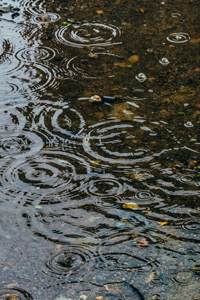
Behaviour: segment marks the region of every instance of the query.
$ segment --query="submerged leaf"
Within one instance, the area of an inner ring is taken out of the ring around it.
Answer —
[[[131,203],[126,203],[121,206],[124,208],[128,208],[133,210],[137,210],[138,206],[136,203],[130,202]]]
[[[169,223],[166,221],[162,221],[164,222],[159,222],[157,223],[158,225],[163,226]]]
[[[72,23],[67,21],[63,21],[65,22],[62,22],[59,24],[64,25],[72,25]]]
[[[144,247],[148,246],[148,242],[146,238],[142,237],[143,238],[139,238],[139,240],[136,246],[139,247]]]

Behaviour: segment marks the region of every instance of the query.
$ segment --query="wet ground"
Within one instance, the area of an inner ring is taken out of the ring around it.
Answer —
[[[19,299],[50,300],[181,300],[196,300],[200,299],[200,137],[200,87],[199,83],[200,67],[199,4],[197,0],[157,1],[131,1],[124,0],[98,1],[43,1],[39,0],[9,1],[0,1],[0,208],[0,299],[15,300]],[[95,104],[92,100],[94,95],[98,95],[101,101]]]

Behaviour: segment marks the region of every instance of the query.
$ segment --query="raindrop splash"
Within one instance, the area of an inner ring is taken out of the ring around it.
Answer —
[[[121,34],[120,29],[112,25],[107,25],[99,23],[84,23],[82,24],[76,24],[65,26],[58,27],[55,31],[55,35],[56,41],[65,45],[72,47],[82,48],[86,47],[99,46],[110,46],[116,44],[121,44],[113,41]]]
[[[145,82],[147,79],[146,75],[144,73],[140,73],[134,77],[140,82]]]
[[[169,42],[174,43],[180,44],[188,42],[190,40],[190,36],[186,33],[181,32],[179,33],[173,33],[168,36],[167,39]]]

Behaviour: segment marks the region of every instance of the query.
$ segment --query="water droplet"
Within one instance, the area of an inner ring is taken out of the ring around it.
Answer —
[[[164,57],[165,58],[163,58],[160,60],[158,61],[164,66],[166,66],[170,63],[168,59]]]
[[[181,15],[182,14],[176,13],[172,13],[172,17],[180,17]]]
[[[134,77],[140,82],[144,82],[147,78],[145,74],[144,73],[140,73]]]
[[[168,36],[167,39],[169,42],[181,44],[182,43],[188,42],[190,39],[189,35],[186,33],[181,32],[179,33],[173,33]]]
[[[195,125],[191,124],[193,123],[189,121],[185,123],[184,126],[187,127],[193,127]]]

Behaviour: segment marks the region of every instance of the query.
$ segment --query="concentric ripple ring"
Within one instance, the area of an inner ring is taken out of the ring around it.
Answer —
[[[120,30],[116,27],[113,25],[108,25],[97,23],[85,23],[81,24],[76,24],[62,27],[58,27],[55,32],[55,37],[58,42],[68,46],[81,48],[85,47],[98,46],[109,46],[115,44],[119,44],[119,42],[114,42],[113,39],[114,39],[121,34]]]
[[[28,300],[33,300],[33,298],[29,293],[22,289],[18,288],[4,288],[0,289],[0,296],[4,298],[0,298],[3,299],[11,299]]]

